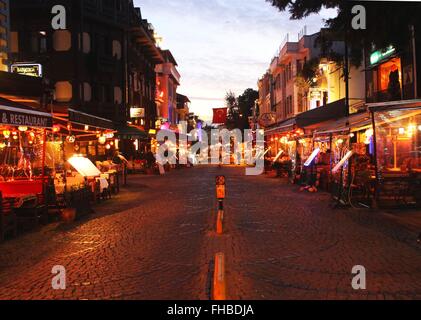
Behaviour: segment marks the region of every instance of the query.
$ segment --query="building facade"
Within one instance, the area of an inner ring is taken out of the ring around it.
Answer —
[[[190,108],[190,104],[191,102],[187,96],[180,94],[177,93],[177,113],[178,123],[182,121],[188,122],[189,118]]]
[[[5,72],[9,71],[9,62],[8,60],[10,47],[10,13],[9,0],[1,0],[0,3],[0,70]]]
[[[265,113],[271,113],[274,120],[267,122],[271,125],[285,121],[305,112],[340,101],[346,97],[346,87],[344,79],[344,68],[323,53],[316,43],[326,30],[310,35],[306,34],[305,27],[300,33],[297,43],[290,40],[288,35],[280,47],[278,54],[274,57],[267,72],[259,82],[259,108],[264,112],[259,116],[265,118]],[[362,68],[350,67],[349,93],[350,109],[351,113],[359,110],[360,106],[364,104],[365,98],[364,88],[365,74]],[[332,41],[332,51],[336,54],[344,56],[345,44],[341,41]],[[310,79],[308,69],[313,69]]]
[[[156,89],[156,77],[155,68],[158,64],[162,64],[164,61],[163,55],[156,42],[154,28],[147,20],[142,18],[140,7],[131,11],[131,24],[129,36],[128,51],[128,103],[129,105],[128,116],[133,124],[143,127],[148,131],[155,128],[155,124],[157,119]]]
[[[180,75],[177,69],[178,65],[170,50],[163,50],[162,53],[165,61],[161,64],[157,65],[155,70],[157,75],[156,81],[157,83],[157,98],[156,96],[158,111],[158,121],[160,125],[167,124],[170,126],[178,124],[177,109],[177,89],[180,84]]]

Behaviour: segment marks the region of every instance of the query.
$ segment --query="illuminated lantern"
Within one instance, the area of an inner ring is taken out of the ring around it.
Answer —
[[[3,133],[4,137],[7,139],[10,137],[11,133],[9,130],[4,130]]]
[[[22,132],[26,132],[28,129],[28,127],[24,126],[20,126],[19,125],[18,130]]]
[[[58,125],[54,125],[53,128],[53,132],[56,133],[60,131],[60,126]]]
[[[71,130],[72,128],[71,124],[68,124],[67,127],[68,130]]]
[[[111,149],[111,145],[110,144],[106,144],[106,146],[105,146],[107,150],[110,150]]]
[[[65,139],[70,143],[74,143],[76,141],[76,137],[72,135],[73,136],[69,136]]]
[[[85,131],[89,131],[89,126],[87,125],[85,125],[84,129]]]
[[[98,140],[100,144],[105,144],[106,142],[106,137],[104,136],[100,136]]]
[[[30,132],[30,136],[31,138],[35,138],[35,133],[34,132]]]
[[[421,131],[421,125],[419,125],[418,128],[419,131]]]
[[[405,128],[399,128],[399,134],[401,135],[405,134]]]

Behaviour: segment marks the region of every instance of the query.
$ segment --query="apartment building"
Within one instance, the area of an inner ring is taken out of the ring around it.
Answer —
[[[161,125],[165,124],[169,127],[178,123],[177,102],[177,89],[180,84],[180,75],[177,69],[178,64],[170,50],[161,50],[164,58],[164,62],[156,66],[155,71],[157,75],[157,101],[158,121]]]
[[[9,71],[9,65],[8,60],[9,56],[10,44],[9,40],[10,34],[10,13],[9,0],[0,0],[0,71],[5,71],[5,72]]]

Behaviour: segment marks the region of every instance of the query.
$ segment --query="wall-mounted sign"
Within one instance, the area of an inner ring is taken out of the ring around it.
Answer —
[[[130,107],[130,117],[133,118],[144,118],[145,116],[145,109],[143,108],[136,108],[132,107],[131,109]]]
[[[40,64],[20,63],[16,63],[18,64],[13,64],[11,67],[11,72],[27,76],[36,77],[42,77],[42,65]]]
[[[396,50],[392,45],[385,50],[380,50],[373,52],[370,56],[370,64],[372,65],[376,64],[381,61],[392,55],[396,52]]]

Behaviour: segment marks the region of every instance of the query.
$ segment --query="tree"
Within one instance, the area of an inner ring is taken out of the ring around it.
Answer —
[[[331,39],[342,40],[346,38],[350,48],[350,59],[352,64],[359,66],[362,61],[362,48],[370,50],[374,47],[377,49],[385,49],[391,45],[399,51],[406,49],[410,41],[412,32],[409,26],[414,26],[416,34],[421,32],[421,3],[411,2],[371,2],[365,1],[361,2],[337,0],[266,0],[281,11],[288,11],[292,20],[301,19],[319,12],[324,8],[334,8],[338,9],[338,15],[331,19],[325,21],[326,26],[332,30]],[[366,17],[367,25],[365,30],[354,30],[351,26],[351,22],[353,17],[352,8],[356,5],[362,5],[366,10]],[[329,42],[329,39],[324,39],[324,43]]]
[[[238,102],[234,92],[230,91],[229,90],[226,94],[225,98],[226,106],[228,110],[227,115],[227,120],[226,124],[227,128],[231,130],[237,128],[238,128],[240,115],[238,106]]]
[[[249,129],[249,117],[252,116],[255,103],[259,96],[258,91],[250,88],[244,91],[240,96],[236,97],[232,91],[227,92],[225,99],[228,110],[227,122],[226,125],[229,130],[238,129],[242,130]]]
[[[249,129],[250,127],[249,121],[249,117],[253,115],[253,109],[255,105],[255,101],[259,98],[259,92],[253,89],[249,88],[245,90],[243,94],[238,97],[237,102],[238,100],[238,105],[240,112],[240,121],[241,129]]]

